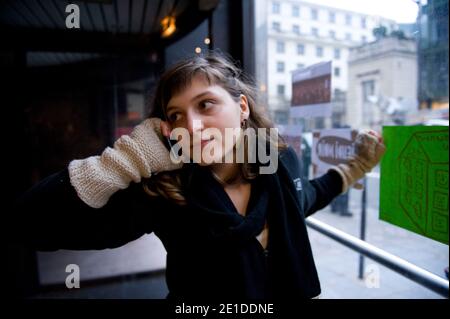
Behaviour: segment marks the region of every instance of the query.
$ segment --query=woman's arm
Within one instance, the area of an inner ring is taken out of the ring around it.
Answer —
[[[305,215],[308,216],[328,205],[334,198],[342,193],[344,193],[360,179],[364,177],[366,173],[370,172],[379,162],[385,151],[385,147],[383,143],[383,139],[374,131],[361,130],[358,134],[355,141],[355,154],[349,157],[347,162],[330,168],[328,172],[322,176],[305,183],[305,194],[306,210]]]
[[[92,156],[88,158],[80,160],[73,160],[69,165],[68,172],[69,170],[70,180],[78,195],[85,203],[94,208],[99,208],[105,205],[108,201],[112,194],[119,190],[127,188],[131,182],[139,183],[142,178],[147,178],[156,172],[173,170],[183,167],[181,162],[176,163],[172,161],[169,151],[163,143],[163,137],[161,133],[161,120],[157,118],[150,118],[135,127],[130,135],[123,135],[115,142],[113,148],[107,147],[100,156]]]
[[[305,181],[303,187],[303,191],[305,195],[305,217],[307,217],[330,204],[333,199],[341,193],[343,183],[342,179],[338,173],[334,171],[330,171],[325,174],[315,179]]]
[[[298,178],[301,179],[301,187],[297,189],[297,194],[302,207],[304,216],[307,217],[317,211],[326,206],[338,195],[339,195],[342,189],[342,180],[339,174],[335,171],[331,171],[318,178],[312,180],[308,180],[302,177],[299,158],[293,148],[289,146],[282,154],[282,159],[289,171],[290,178],[294,180]]]
[[[15,241],[23,241],[39,250],[72,249],[98,249],[118,247],[151,231],[151,213],[161,201],[151,198],[144,192],[140,183],[143,177],[149,177],[155,173],[180,168],[182,164],[173,163],[170,158],[169,151],[163,143],[160,128],[161,119],[151,118],[136,126],[131,134],[121,136],[114,144],[113,148],[107,147],[100,156],[92,156],[85,159],[71,161],[67,169],[52,175],[41,181],[18,199],[15,206],[13,226],[17,228]]]
[[[141,184],[133,183],[127,188],[116,192],[110,198],[107,204],[100,208],[94,208],[89,206],[80,199],[70,182],[68,170],[65,169],[44,179],[17,199],[13,208],[13,219],[10,231],[13,242],[21,243],[34,249],[46,251],[50,250],[65,249],[80,250],[113,248],[118,247],[138,238],[147,233],[152,232],[152,211],[158,210],[157,201],[153,200],[143,192]]]

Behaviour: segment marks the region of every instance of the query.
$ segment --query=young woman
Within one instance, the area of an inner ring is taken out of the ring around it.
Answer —
[[[333,198],[345,191],[378,163],[384,151],[382,140],[375,132],[361,132],[357,138],[355,155],[350,158],[348,164],[336,166],[321,177],[310,181],[301,179],[299,160],[294,151],[279,138],[272,139],[269,134],[257,136],[256,142],[242,132],[252,129],[269,129],[271,125],[256,104],[256,90],[241,71],[228,58],[212,53],[206,56],[196,56],[178,63],[163,74],[156,91],[152,116],[135,127],[131,134],[120,137],[111,148],[107,147],[101,155],[72,161],[66,169],[44,179],[20,198],[17,208],[22,216],[26,215],[25,229],[19,237],[38,250],[71,249],[101,249],[118,247],[153,231],[161,240],[167,251],[166,278],[170,297],[177,298],[203,297],[208,298],[313,298],[320,294],[320,286],[307,233],[305,218],[329,204]],[[214,149],[211,160],[194,160],[192,151],[188,163],[173,163],[166,140],[174,129],[185,129],[189,134],[189,141],[183,151]],[[277,151],[278,166],[274,173],[260,173],[266,164],[258,158],[253,162],[249,160],[255,144],[269,151]],[[227,129],[234,129],[239,133],[230,145],[223,137]],[[237,149],[243,149],[245,154],[243,163],[236,160]],[[211,136],[202,134],[212,127],[217,134]],[[225,155],[232,153],[233,162],[223,162]]]

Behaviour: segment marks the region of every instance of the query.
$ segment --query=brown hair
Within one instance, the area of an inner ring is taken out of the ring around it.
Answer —
[[[259,128],[269,128],[274,127],[272,123],[263,113],[262,108],[257,106],[257,90],[253,82],[236,64],[230,57],[226,56],[222,53],[214,52],[209,52],[205,55],[197,55],[183,60],[177,63],[163,73],[156,89],[155,94],[153,99],[152,110],[149,117],[158,117],[162,119],[166,119],[165,112],[168,103],[172,97],[189,86],[193,78],[197,75],[203,75],[210,85],[219,85],[223,88],[230,94],[232,98],[238,101],[241,94],[246,95],[250,112],[246,127],[256,130]],[[185,204],[185,198],[182,192],[181,182],[178,170],[156,174],[150,178],[143,181],[144,190],[151,196],[162,196],[175,202],[182,205]],[[248,157],[245,157],[244,162],[241,166],[241,173],[244,179],[249,180],[255,178],[257,174],[256,166],[246,162]],[[281,150],[287,147],[282,138],[278,135],[278,149]],[[246,135],[244,135],[244,154],[247,154],[248,144]],[[270,146],[275,142],[271,140],[267,129],[266,139]]]

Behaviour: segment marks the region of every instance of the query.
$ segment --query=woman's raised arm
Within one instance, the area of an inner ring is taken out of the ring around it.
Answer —
[[[146,120],[137,126],[130,135],[124,135],[115,142],[113,148],[107,148],[101,155],[72,161],[67,168],[42,180],[17,199],[13,207],[12,240],[40,250],[73,249],[100,249],[118,247],[143,235],[152,231],[151,210],[156,209],[161,201],[146,194],[142,189],[141,178],[149,177],[154,173],[180,168],[182,164],[173,164],[170,159],[169,152],[162,142],[160,131],[160,120],[155,118]]]

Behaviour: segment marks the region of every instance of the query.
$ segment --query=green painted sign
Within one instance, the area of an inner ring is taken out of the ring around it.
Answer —
[[[443,243],[449,244],[449,183],[448,179],[449,145],[449,131],[447,126],[385,126],[383,130],[383,136],[386,147],[386,152],[381,162],[380,199],[380,219]]]

